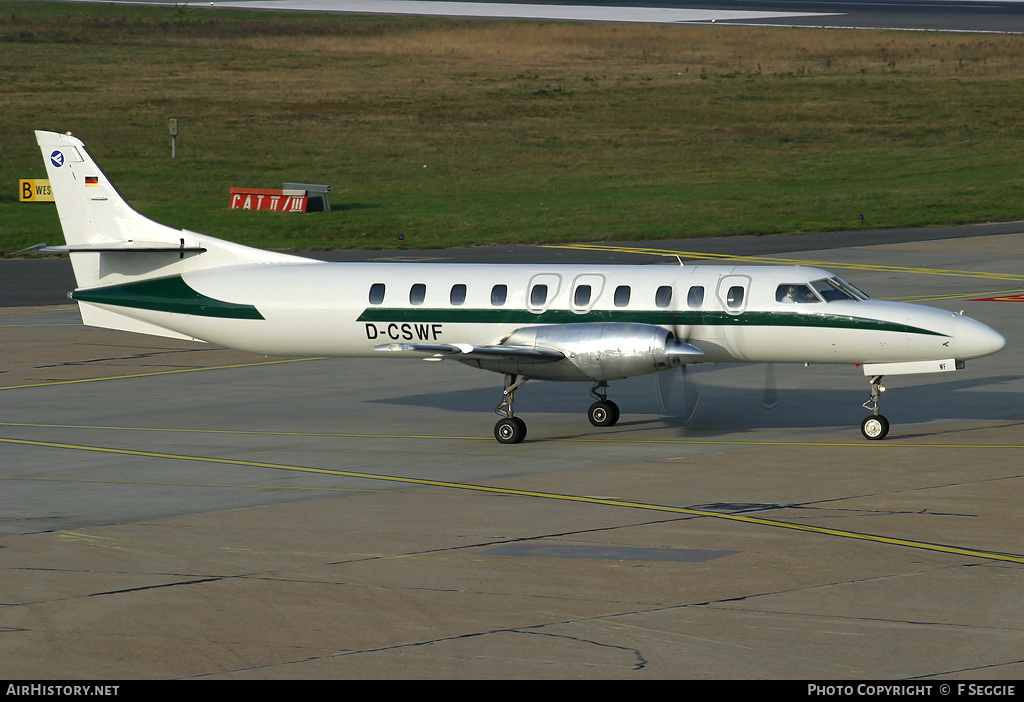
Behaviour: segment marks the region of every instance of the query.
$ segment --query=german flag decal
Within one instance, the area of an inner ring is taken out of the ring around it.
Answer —
[[[98,176],[85,176],[85,183],[86,187],[98,187]]]

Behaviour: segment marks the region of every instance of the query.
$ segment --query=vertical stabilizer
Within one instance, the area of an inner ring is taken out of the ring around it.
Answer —
[[[86,150],[82,141],[68,134],[36,131],[36,138],[41,150],[55,200],[66,243],[70,246],[113,244],[141,241],[178,245],[181,235],[180,231],[145,218],[130,208]]]
[[[298,262],[313,263],[310,259],[265,251],[170,227],[151,220],[132,209],[89,154],[82,141],[69,134],[35,131],[36,136],[49,178],[66,244],[62,247],[47,247],[46,252],[62,251],[70,254],[78,288],[83,289],[176,275],[227,265],[274,262]]]

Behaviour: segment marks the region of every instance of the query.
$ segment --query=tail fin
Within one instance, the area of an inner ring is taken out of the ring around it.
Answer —
[[[182,232],[149,220],[130,208],[86,150],[82,141],[70,135],[36,131],[37,142],[42,152],[68,250],[97,251],[104,247],[110,249],[135,243],[158,244],[179,246]]]
[[[65,246],[46,247],[45,251],[71,253],[78,288],[164,276],[191,270],[241,263],[279,261],[308,262],[309,259],[255,249],[163,225],[145,217],[131,208],[86,150],[83,142],[69,134],[36,131],[35,135],[43,156],[66,242]],[[177,259],[182,261],[209,252],[208,254],[176,270],[168,271],[167,266]],[[140,254],[127,257],[121,254]]]
[[[160,224],[145,217],[131,208],[88,153],[82,141],[68,134],[36,131],[35,135],[44,160],[65,238],[65,245],[43,247],[42,252],[70,253],[78,291],[161,278],[168,278],[214,267],[250,263],[280,262],[313,263],[311,259],[256,249]],[[84,323],[96,326],[170,336],[180,336],[128,318],[118,312],[80,301]]]

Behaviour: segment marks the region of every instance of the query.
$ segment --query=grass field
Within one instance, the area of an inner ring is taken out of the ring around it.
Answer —
[[[46,176],[31,130],[71,131],[82,139],[135,208],[158,221],[262,247],[293,250],[455,246],[515,242],[632,240],[930,225],[1024,219],[1024,37],[1011,35],[589,24],[392,18],[0,1],[0,254],[60,237],[53,205],[17,202],[17,179]],[[275,188],[287,180],[332,184],[332,213],[286,214],[228,210],[229,186]],[[179,157],[171,160],[168,118],[180,119]]]

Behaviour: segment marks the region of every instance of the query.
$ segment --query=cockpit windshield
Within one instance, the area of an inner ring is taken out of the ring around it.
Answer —
[[[801,284],[792,283],[790,284],[782,284],[777,287],[776,296],[776,301],[783,303],[819,303],[820,301],[807,284]]]
[[[855,286],[835,276],[832,280],[852,292],[857,299],[865,300],[869,300],[870,296]]]
[[[832,302],[838,300],[869,300],[867,295],[854,286],[836,277],[826,279],[821,279],[811,282],[811,287],[827,302]]]

